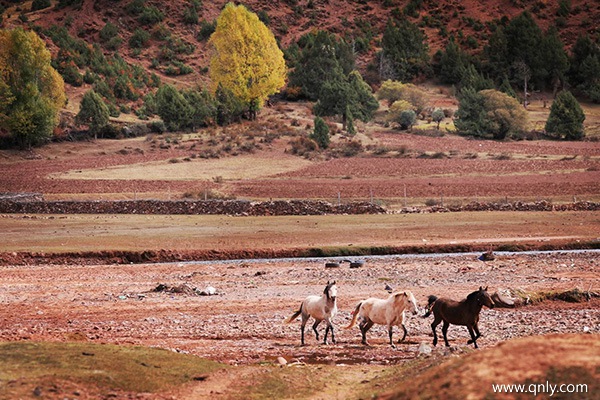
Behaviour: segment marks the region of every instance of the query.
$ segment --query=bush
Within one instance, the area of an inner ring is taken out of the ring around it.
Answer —
[[[410,110],[405,110],[400,113],[399,121],[398,122],[400,123],[401,129],[405,130],[407,129],[411,129],[414,124],[416,120],[416,113],[412,110],[408,109]]]
[[[323,119],[319,117],[315,117],[314,122],[314,131],[308,137],[313,140],[318,144],[321,149],[325,149],[329,146],[330,142],[329,132],[329,128]]]
[[[142,12],[138,19],[139,22],[144,25],[153,25],[160,22],[164,19],[164,14],[159,10],[153,6],[151,7],[145,7]]]
[[[129,40],[129,44],[131,48],[141,48],[146,46],[150,38],[150,34],[146,31],[142,29],[138,28],[137,28],[132,35]]]
[[[105,24],[105,25],[102,29],[99,34],[100,40],[105,43],[109,41],[118,35],[118,27],[110,22],[109,22]]]
[[[487,137],[491,135],[493,139],[501,140],[511,137],[520,137],[525,130],[528,122],[528,115],[524,109],[517,100],[504,93],[491,89],[481,91],[477,92],[472,89],[466,89],[461,91],[459,107],[456,113],[455,125],[458,133],[472,136]]]
[[[31,7],[31,11],[35,11],[47,8],[51,6],[51,1],[49,0],[34,0],[32,3]]]
[[[583,110],[572,94],[568,91],[561,91],[558,95],[551,107],[549,116],[545,126],[546,132],[560,138],[568,140],[581,140],[584,136],[584,129],[583,124],[585,117]]]

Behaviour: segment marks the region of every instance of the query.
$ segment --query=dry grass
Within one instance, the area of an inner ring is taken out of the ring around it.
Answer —
[[[524,241],[539,241],[543,243],[555,241],[598,240],[599,212],[568,212],[561,213],[537,212],[463,212],[458,219],[456,213],[422,214],[298,216],[244,217],[188,215],[37,215],[30,216],[14,215],[1,215],[0,241],[2,251],[28,251],[52,253],[111,250],[137,251],[166,249],[181,250],[240,250],[251,249],[344,248],[415,245],[518,243]]]
[[[209,373],[226,367],[218,363],[192,356],[160,349],[120,346],[82,342],[64,343],[20,341],[14,342],[0,343],[0,398],[28,398],[33,393],[40,393],[34,398],[53,391],[42,383],[47,379],[54,383],[48,384],[56,390],[56,381],[68,382],[67,386],[86,386],[101,393],[120,391],[139,393],[163,392],[193,381]],[[15,385],[17,379],[20,384]]]

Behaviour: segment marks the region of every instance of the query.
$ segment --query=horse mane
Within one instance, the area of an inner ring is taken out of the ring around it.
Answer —
[[[466,299],[468,301],[474,301],[477,297],[479,293],[479,290],[478,290],[469,294]]]
[[[330,288],[336,284],[336,281],[328,282],[330,281],[328,281],[326,286],[323,292],[328,300],[330,299],[330,295],[329,292]]]

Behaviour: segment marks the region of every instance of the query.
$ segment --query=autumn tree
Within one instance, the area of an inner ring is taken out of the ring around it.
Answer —
[[[244,5],[237,6],[232,3],[228,3],[223,10],[217,20],[216,28],[209,41],[212,51],[209,73],[213,94],[219,86],[231,91],[243,103],[250,113],[251,119],[256,118],[256,113],[263,105],[268,96],[278,92],[284,85],[287,71],[283,54],[279,48],[272,32],[259,19],[257,15],[248,11]]]
[[[493,89],[484,90],[477,92],[469,87],[461,93],[459,107],[455,115],[455,125],[458,133],[467,135],[500,140],[511,137],[519,137],[526,128],[528,121],[528,114],[516,99],[506,94]]]
[[[58,122],[58,111],[66,102],[63,79],[51,65],[51,56],[44,43],[34,31],[26,31],[21,28],[11,30],[0,30],[0,126],[6,127],[13,142],[23,148],[41,144],[50,138],[53,130]]]

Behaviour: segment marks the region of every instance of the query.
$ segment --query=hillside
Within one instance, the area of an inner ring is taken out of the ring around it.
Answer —
[[[506,18],[510,19],[526,10],[530,11],[542,30],[554,25],[559,28],[559,35],[567,48],[573,45],[578,36],[585,33],[595,35],[597,27],[593,22],[600,19],[600,3],[588,0],[577,0],[565,2],[502,0],[439,1],[405,0],[386,0],[374,2],[345,0],[279,0],[275,1],[251,0],[242,3],[261,17],[273,31],[282,48],[286,48],[305,34],[316,29],[329,30],[351,39],[370,38],[368,51],[358,53],[358,64],[363,73],[373,59],[387,20],[393,16],[401,16],[420,26],[426,34],[431,55],[445,46],[450,36],[456,37],[465,49],[472,53],[481,52],[490,34],[490,27]],[[197,23],[186,23],[186,13],[193,3],[189,0],[137,2],[148,7],[155,7],[164,17],[156,24],[151,18],[141,21],[130,5],[137,1],[52,1],[52,6],[31,12],[32,2],[13,2],[4,0],[0,2],[5,8],[3,26],[10,28],[21,25],[39,26],[45,28],[55,25],[67,27],[70,34],[91,44],[99,42],[101,29],[109,22],[117,26],[122,43],[118,51],[127,60],[150,70],[154,59],[160,57],[161,49],[166,44],[160,37],[166,34],[194,47],[192,52],[176,56],[180,61],[192,68],[191,73],[174,77],[164,74],[164,66],[152,69],[164,80],[190,84],[205,81],[208,58],[205,40],[201,36],[206,25],[214,22],[227,0],[202,2],[197,14]],[[131,48],[127,43],[138,27],[151,31],[151,38],[146,47],[140,50]],[[559,9],[562,3],[571,5],[566,17]],[[471,47],[465,45],[470,39]]]

